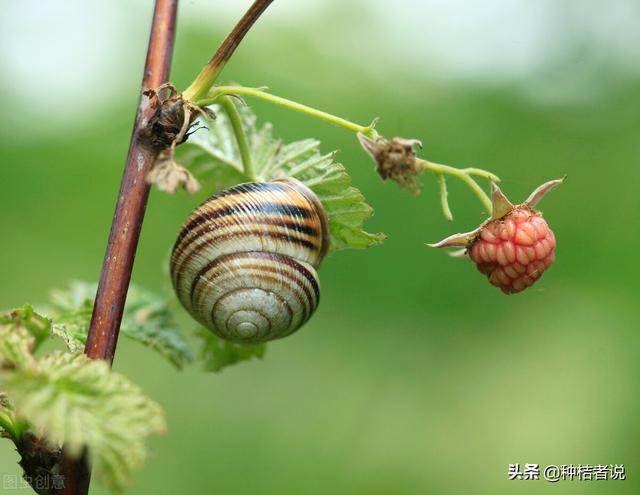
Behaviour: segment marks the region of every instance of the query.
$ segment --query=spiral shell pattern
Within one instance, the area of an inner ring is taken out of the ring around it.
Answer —
[[[310,317],[319,303],[320,292],[318,276],[316,272],[326,254],[329,243],[327,218],[321,203],[313,192],[301,183],[291,178],[271,182],[242,184],[223,191],[204,202],[188,217],[179,234],[172,252],[170,270],[174,288],[183,306],[199,322],[223,339],[241,343],[256,343],[284,337],[299,329]]]

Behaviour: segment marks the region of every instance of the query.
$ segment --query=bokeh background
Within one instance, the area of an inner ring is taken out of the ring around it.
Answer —
[[[296,335],[270,345],[265,360],[241,364],[218,375],[203,373],[196,365],[179,373],[154,354],[122,338],[115,364],[167,409],[169,432],[152,440],[152,455],[135,479],[130,493],[309,494],[440,494],[637,493],[640,489],[638,258],[640,194],[640,7],[636,1],[477,0],[318,1],[277,0],[244,42],[222,79],[257,86],[365,123],[378,115],[382,134],[422,138],[425,158],[447,164],[488,168],[503,178],[503,189],[517,202],[543,181],[568,174],[569,180],[540,205],[558,238],[557,263],[532,290],[508,298],[489,285],[468,261],[451,259],[422,245],[473,227],[483,219],[479,202],[465,187],[449,180],[454,225],[442,219],[434,177],[425,176],[420,198],[378,179],[369,160],[350,133],[267,104],[253,102],[261,120],[274,122],[275,134],[287,140],[318,136],[327,152],[334,148],[377,213],[367,227],[389,235],[383,247],[334,254],[322,267],[323,301],[311,322]],[[46,301],[48,291],[73,279],[97,280],[134,116],[150,22],[151,0],[4,2],[0,26],[0,156],[1,308]],[[245,0],[186,0],[181,2],[172,80],[184,89],[249,2]],[[166,258],[180,224],[200,198],[152,192],[133,276],[135,284],[167,292]],[[507,481],[508,463],[626,465],[627,481],[583,482]],[[7,441],[0,446],[0,473],[18,473],[16,455]],[[184,314],[181,322],[187,334],[193,325]],[[106,493],[95,484],[91,493]]]

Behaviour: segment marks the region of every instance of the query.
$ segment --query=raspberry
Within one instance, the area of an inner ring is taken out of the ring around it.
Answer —
[[[507,295],[520,292],[534,284],[555,261],[554,251],[556,244],[555,236],[535,206],[549,190],[562,183],[564,179],[558,179],[546,183],[537,188],[524,203],[514,206],[496,185],[492,184],[492,214],[490,218],[473,231],[454,235],[429,246],[438,248],[458,246],[465,249],[454,254],[467,254],[476,264],[479,271],[487,276],[491,284],[498,287]]]
[[[539,213],[524,206],[513,210],[500,220],[493,220],[483,226],[475,240],[467,248],[468,254],[476,264],[479,271],[487,276],[490,283],[500,288],[504,293],[509,294],[520,292],[533,284],[555,260],[554,250],[556,242],[553,233]]]

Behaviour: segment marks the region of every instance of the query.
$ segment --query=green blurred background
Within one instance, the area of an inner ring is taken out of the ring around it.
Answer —
[[[639,493],[640,487],[638,280],[640,125],[639,8],[636,2],[492,1],[301,2],[278,0],[240,48],[222,78],[248,85],[268,85],[272,91],[364,123],[379,115],[382,134],[422,138],[427,159],[459,166],[481,166],[501,175],[505,192],[518,202],[545,180],[568,174],[568,182],[545,199],[541,206],[558,239],[557,263],[532,290],[508,298],[489,285],[469,261],[452,259],[422,245],[476,226],[482,219],[480,204],[466,188],[450,180],[454,225],[442,219],[434,177],[425,176],[420,198],[380,181],[351,133],[254,101],[260,120],[274,122],[275,134],[287,140],[318,136],[326,152],[335,149],[376,212],[367,228],[389,235],[383,247],[334,254],[322,266],[322,305],[308,325],[292,337],[270,344],[264,360],[241,364],[218,375],[203,373],[195,366],[179,373],[151,352],[122,338],[115,364],[166,408],[169,433],[152,440],[152,455],[136,477],[130,493],[309,494],[426,494]],[[0,142],[0,231],[2,235],[0,307],[45,302],[49,290],[75,278],[97,280],[133,121],[147,39],[151,2],[30,2],[3,2],[0,96],[3,102]],[[184,89],[249,1],[182,1],[171,80]],[[181,222],[201,198],[152,192],[133,274],[133,282],[156,291],[168,291],[165,261]],[[626,465],[627,481],[583,482],[507,481],[508,463]],[[17,473],[17,454],[6,441],[0,448],[0,474]],[[183,314],[185,333],[193,325]],[[106,493],[95,483],[91,493]]]

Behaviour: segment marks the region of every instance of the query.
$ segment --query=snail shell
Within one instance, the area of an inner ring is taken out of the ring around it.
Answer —
[[[324,209],[316,195],[302,183],[293,179],[281,179],[270,182],[240,184],[211,197],[196,209],[187,219],[178,236],[171,255],[170,271],[174,288],[183,306],[199,322],[223,339],[241,343],[256,343],[284,337],[299,329],[310,317],[319,303],[320,292],[317,271],[326,253],[329,243],[328,223]]]

